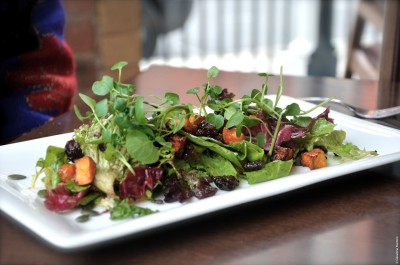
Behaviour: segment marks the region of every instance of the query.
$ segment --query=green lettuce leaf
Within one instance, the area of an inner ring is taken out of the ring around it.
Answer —
[[[41,158],[37,161],[36,166],[39,169],[33,177],[31,186],[34,186],[36,182],[39,175],[44,174],[42,181],[44,182],[46,189],[52,189],[56,187],[61,181],[59,176],[57,172],[59,167],[64,164],[68,162],[67,156],[65,152],[64,148],[53,146],[48,146],[45,158]]]
[[[254,184],[271,180],[287,176],[290,174],[291,169],[293,165],[293,160],[284,161],[278,160],[276,160],[266,164],[262,169],[255,171],[246,172],[245,171],[244,176],[247,180],[249,184]]]

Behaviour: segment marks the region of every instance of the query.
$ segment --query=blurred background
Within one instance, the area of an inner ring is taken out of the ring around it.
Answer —
[[[345,73],[349,50],[359,9],[359,0],[84,0],[64,0],[67,17],[66,38],[74,51],[78,70],[78,81],[81,87],[89,86],[109,69],[117,61],[124,60],[129,62],[127,78],[131,77],[153,65],[163,65],[194,68],[208,68],[214,65],[223,70],[249,72],[265,72],[278,73],[281,65],[285,75],[303,75],[345,77]],[[365,23],[361,40],[364,46],[370,47],[369,55],[373,56],[382,37],[382,31],[373,23]],[[366,77],[354,75],[351,77],[377,79],[372,74]]]

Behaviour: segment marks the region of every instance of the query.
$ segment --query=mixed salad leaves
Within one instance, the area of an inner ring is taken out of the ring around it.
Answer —
[[[37,160],[37,168],[32,185],[41,177],[45,187],[43,194],[45,206],[52,211],[64,211],[81,207],[91,214],[95,214],[92,207],[102,205],[114,220],[151,214],[153,210],[137,206],[136,201],[149,200],[158,203],[183,202],[193,197],[201,199],[215,195],[218,190],[232,191],[243,181],[253,184],[288,176],[295,165],[305,166],[315,169],[327,166],[327,152],[345,159],[358,159],[370,155],[377,155],[377,151],[367,151],[345,141],[346,133],[342,130],[336,130],[328,108],[316,117],[310,117],[309,113],[325,103],[306,110],[301,110],[298,104],[294,103],[282,108],[277,105],[283,92],[282,71],[280,75],[280,84],[274,100],[267,98],[269,73],[258,74],[265,80],[260,89],[253,89],[250,94],[237,98],[225,88],[211,82],[220,73],[216,67],[212,67],[207,71],[207,82],[200,87],[189,89],[186,93],[198,98],[199,106],[182,103],[178,94],[170,92],[152,102],[135,93],[136,86],[121,82],[122,69],[128,63],[120,61],[110,69],[118,71],[118,81],[107,75],[92,85],[93,94],[103,97],[98,101],[87,95],[79,94],[90,110],[84,114],[75,106],[75,114],[83,122],[64,147],[48,146],[46,156]]]

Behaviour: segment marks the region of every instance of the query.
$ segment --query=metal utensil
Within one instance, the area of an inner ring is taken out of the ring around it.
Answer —
[[[400,106],[382,109],[366,109],[353,106],[346,103],[338,99],[333,99],[326,104],[333,103],[338,104],[345,107],[357,116],[367,119],[379,119],[394,116],[400,114]],[[320,97],[305,97],[300,99],[311,103],[315,103],[318,104],[324,102],[328,100],[328,98]]]

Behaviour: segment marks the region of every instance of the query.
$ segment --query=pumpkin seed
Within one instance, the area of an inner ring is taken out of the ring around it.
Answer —
[[[89,220],[90,216],[86,214],[85,214],[78,216],[75,220],[78,222],[85,222]]]
[[[45,198],[47,196],[48,192],[46,189],[41,189],[43,190],[39,190],[38,193],[37,193],[40,198]]]
[[[94,216],[98,216],[100,213],[94,210],[88,209],[83,209],[81,212],[82,215]]]
[[[17,174],[10,174],[9,176],[8,174],[8,179],[15,180],[19,180],[26,179],[27,177],[23,175]]]

